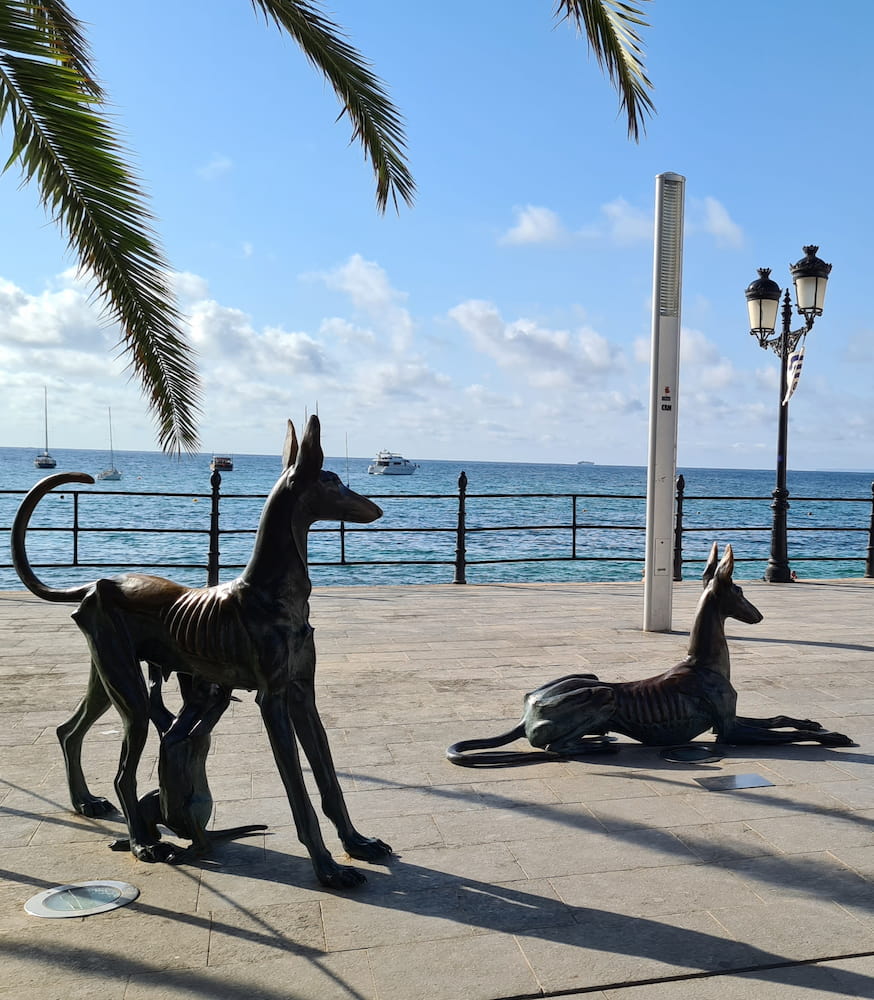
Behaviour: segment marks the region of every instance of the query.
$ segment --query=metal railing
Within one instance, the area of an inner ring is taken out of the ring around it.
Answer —
[[[357,567],[453,566],[453,583],[465,584],[470,567],[519,563],[627,563],[627,579],[642,571],[645,533],[645,496],[641,494],[551,493],[468,493],[468,476],[460,473],[457,494],[369,494],[376,502],[388,502],[395,516],[365,527],[344,524],[313,527],[310,566]],[[247,541],[257,530],[257,513],[267,494],[221,494],[221,473],[212,472],[209,494],[64,489],[62,498],[72,500],[51,523],[32,523],[28,532],[70,536],[69,559],[41,562],[39,553],[30,555],[34,568],[203,570],[208,584],[217,584],[222,571],[242,569],[246,558],[221,558],[223,544],[239,551],[238,539]],[[771,527],[766,517],[770,496],[687,496],[684,476],[677,478],[674,545],[674,580],[682,580],[684,565],[703,561],[713,536],[742,535],[751,543],[735,561],[749,563],[765,561]],[[864,577],[874,579],[874,482],[869,497],[794,497],[791,502],[796,515],[789,528],[790,538],[804,539],[806,544],[792,546],[791,559],[793,563],[864,563]],[[135,514],[150,497],[161,502],[161,526],[140,522],[132,525],[83,523],[83,501],[110,496],[131,498]],[[175,536],[176,559],[130,558],[140,536]],[[836,503],[854,512],[839,523],[815,523]],[[245,502],[245,527],[223,524],[235,502]],[[408,549],[402,557],[388,558],[386,536],[403,538]],[[429,503],[443,518],[442,523],[424,525],[417,519]],[[209,501],[208,518],[192,517],[188,504]],[[849,555],[834,539],[865,536]],[[738,523],[739,517],[751,509],[766,523]],[[811,551],[805,540],[818,537],[831,549]],[[83,548],[98,548],[102,559],[83,557]],[[708,503],[714,511],[707,524],[701,520]],[[531,520],[548,507],[551,520]],[[24,490],[1,490],[0,496],[24,495]],[[336,542],[333,559],[326,546],[332,537]],[[699,509],[689,518],[689,501]],[[505,523],[513,510],[518,523]],[[812,519],[811,523],[793,523],[804,516]],[[1,526],[0,532],[8,534],[12,526]],[[13,569],[8,561],[0,569]],[[413,545],[412,538],[427,540]]]

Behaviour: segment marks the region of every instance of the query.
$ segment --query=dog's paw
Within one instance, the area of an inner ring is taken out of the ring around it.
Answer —
[[[116,808],[112,802],[104,797],[90,795],[73,803],[74,809],[77,813],[86,817],[93,818],[99,817],[116,812]]]
[[[858,745],[849,736],[835,732],[817,732],[810,737],[824,746],[835,747],[853,747]]]
[[[376,837],[367,837],[356,833],[354,837],[343,841],[343,845],[348,855],[354,859],[370,862],[376,862],[393,853],[391,846]]]
[[[366,882],[366,875],[355,868],[348,866],[341,865],[331,859],[316,865],[316,874],[320,883],[328,888],[341,889],[354,888]]]
[[[174,864],[179,862],[186,853],[185,849],[169,842],[160,841],[152,844],[134,844],[131,850],[137,860],[147,863],[159,863]]]

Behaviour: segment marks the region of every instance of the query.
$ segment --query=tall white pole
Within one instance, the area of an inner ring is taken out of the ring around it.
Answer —
[[[643,627],[645,631],[669,631],[672,624],[674,495],[676,472],[680,320],[685,177],[671,172],[656,176],[650,405]]]

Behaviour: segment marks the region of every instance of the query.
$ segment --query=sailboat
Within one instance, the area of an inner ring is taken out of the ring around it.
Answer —
[[[111,411],[111,407],[108,407],[109,423],[110,455],[110,465],[96,476],[98,480],[107,481],[118,481],[122,479],[122,473],[115,467],[112,434]]]
[[[56,467],[57,463],[53,456],[48,452],[48,433],[47,410],[47,387],[44,386],[44,416],[45,438],[45,447],[43,451],[37,455],[34,461],[34,466],[38,469],[52,469]]]

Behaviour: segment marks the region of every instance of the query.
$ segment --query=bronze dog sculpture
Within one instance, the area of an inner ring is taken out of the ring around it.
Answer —
[[[164,673],[188,674],[225,689],[253,690],[288,799],[299,839],[307,849],[320,883],[332,887],[349,887],[365,880],[357,869],[336,863],[327,849],[302,775],[297,740],[312,767],[325,813],[334,824],[347,854],[362,861],[375,861],[392,852],[382,840],[361,835],[351,823],[314,698],[316,655],[309,615],[310,581],[307,566],[307,534],[314,521],[332,519],[368,524],[383,514],[377,505],[346,487],[335,474],[324,470],[318,417],[311,416],[299,446],[290,420],[283,455],[284,470],[264,505],[251,558],[241,575],[231,582],[196,590],[156,576],[131,573],[67,589],[53,589],[37,579],[26,557],[25,536],[30,515],[41,497],[62,483],[94,481],[83,473],[55,474],[39,482],[24,500],[12,527],[13,565],[25,586],[44,600],[80,604],[72,616],[87,639],[92,657],[86,694],[71,719],[58,728],[74,808],[84,815],[98,815],[113,808],[106,800],[90,793],[80,764],[83,735],[112,704],[122,717],[124,735],[115,786],[127,824],[131,852],[141,861],[174,861],[179,849],[158,839],[137,798],[136,771],[148,734],[151,705],[140,662],[152,663]]]
[[[215,840],[238,838],[268,829],[265,824],[253,824],[220,830],[206,830],[214,806],[206,775],[206,761],[211,743],[211,732],[232,700],[231,690],[209,682],[200,677],[182,673],[178,674],[183,706],[175,717],[164,705],[161,694],[164,677],[159,667],[149,663],[149,684],[150,716],[160,735],[158,766],[159,787],[139,799],[139,807],[154,841],[161,839],[159,824],[168,828],[177,836],[192,841],[192,850],[197,854],[206,854]],[[110,845],[113,850],[131,850],[128,838],[120,838]],[[165,858],[169,862],[183,858],[188,852],[182,851]]]
[[[732,580],[734,560],[730,544],[719,562],[717,544],[713,545],[704,574],[704,591],[698,603],[686,658],[667,672],[639,681],[605,683],[592,674],[569,675],[550,682],[525,696],[523,718],[515,728],[498,737],[457,742],[445,751],[450,762],[464,766],[489,766],[526,762],[546,756],[553,759],[616,748],[604,738],[613,731],[650,746],[668,746],[686,742],[711,728],[725,744],[781,744],[813,741],[826,746],[854,746],[853,740],[842,734],[825,730],[819,723],[782,716],[761,719],[736,716],[736,694],[730,680],[730,662],[723,622],[730,617],[748,624],[757,624],[763,617]],[[547,754],[501,752],[465,754],[469,751],[490,750],[523,738]]]

